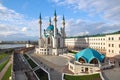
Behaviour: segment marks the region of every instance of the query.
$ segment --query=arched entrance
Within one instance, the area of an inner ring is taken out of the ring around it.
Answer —
[[[98,64],[98,60],[95,58],[91,60],[90,63],[91,64]]]
[[[88,72],[88,68],[85,68],[85,72]]]
[[[81,63],[85,63],[85,60],[83,58],[79,58],[78,62],[79,61]]]

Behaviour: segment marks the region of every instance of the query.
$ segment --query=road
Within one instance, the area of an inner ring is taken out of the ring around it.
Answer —
[[[23,55],[18,53],[14,53],[14,64],[13,68],[15,75],[15,80],[21,80],[20,76],[21,78],[22,76],[22,80],[26,80],[26,78],[29,80],[37,80],[37,79],[33,73],[32,69],[31,69],[26,61],[25,59],[24,61]]]

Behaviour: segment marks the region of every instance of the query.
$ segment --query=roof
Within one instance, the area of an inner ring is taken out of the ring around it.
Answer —
[[[53,25],[49,25],[46,30],[49,31],[53,31],[54,30],[54,26]]]
[[[75,53],[75,58],[78,62],[79,58],[84,58],[82,59],[86,60],[87,63],[90,63],[91,60],[95,58],[100,62],[102,62],[105,57],[104,55],[100,53],[95,50],[90,48],[87,48],[81,51],[76,54]]]

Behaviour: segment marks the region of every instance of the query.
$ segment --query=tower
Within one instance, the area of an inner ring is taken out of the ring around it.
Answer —
[[[40,28],[39,27],[40,31],[40,39],[42,36],[42,27],[41,29],[42,25],[42,21],[41,14],[40,12],[39,20]]]
[[[42,21],[41,14],[40,12],[39,21],[40,26],[39,30],[40,28],[39,40],[39,47],[43,46],[42,45],[42,40],[41,42],[42,38]]]
[[[57,21],[57,16],[56,11],[55,9],[54,16],[54,36],[53,47],[56,48],[57,47],[56,40],[56,33]]]
[[[49,25],[51,25],[51,17],[49,17]]]
[[[63,36],[63,47],[65,47],[65,19],[63,14],[62,24],[63,26],[62,25],[63,30],[62,28],[63,32],[62,30]]]

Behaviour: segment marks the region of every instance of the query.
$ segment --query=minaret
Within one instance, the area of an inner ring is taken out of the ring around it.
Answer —
[[[39,30],[40,28],[40,39],[42,36],[42,21],[41,14],[40,12],[39,22],[40,26]]]
[[[56,11],[55,9],[54,16],[54,36],[56,39],[56,32],[57,22],[57,18]]]
[[[63,14],[62,24],[63,26],[62,25],[63,29],[63,47],[65,47],[65,19]]]
[[[41,12],[39,18],[40,29],[39,27],[40,31],[40,34],[39,37],[40,35],[39,40],[39,47],[43,46],[42,45],[42,40],[41,42],[42,38],[42,23]]]
[[[51,17],[49,17],[49,25],[51,25]]]
[[[54,16],[54,38],[53,47],[56,48],[57,48],[56,37],[56,35],[57,31],[56,33],[57,23],[57,18],[56,11],[55,9]]]

